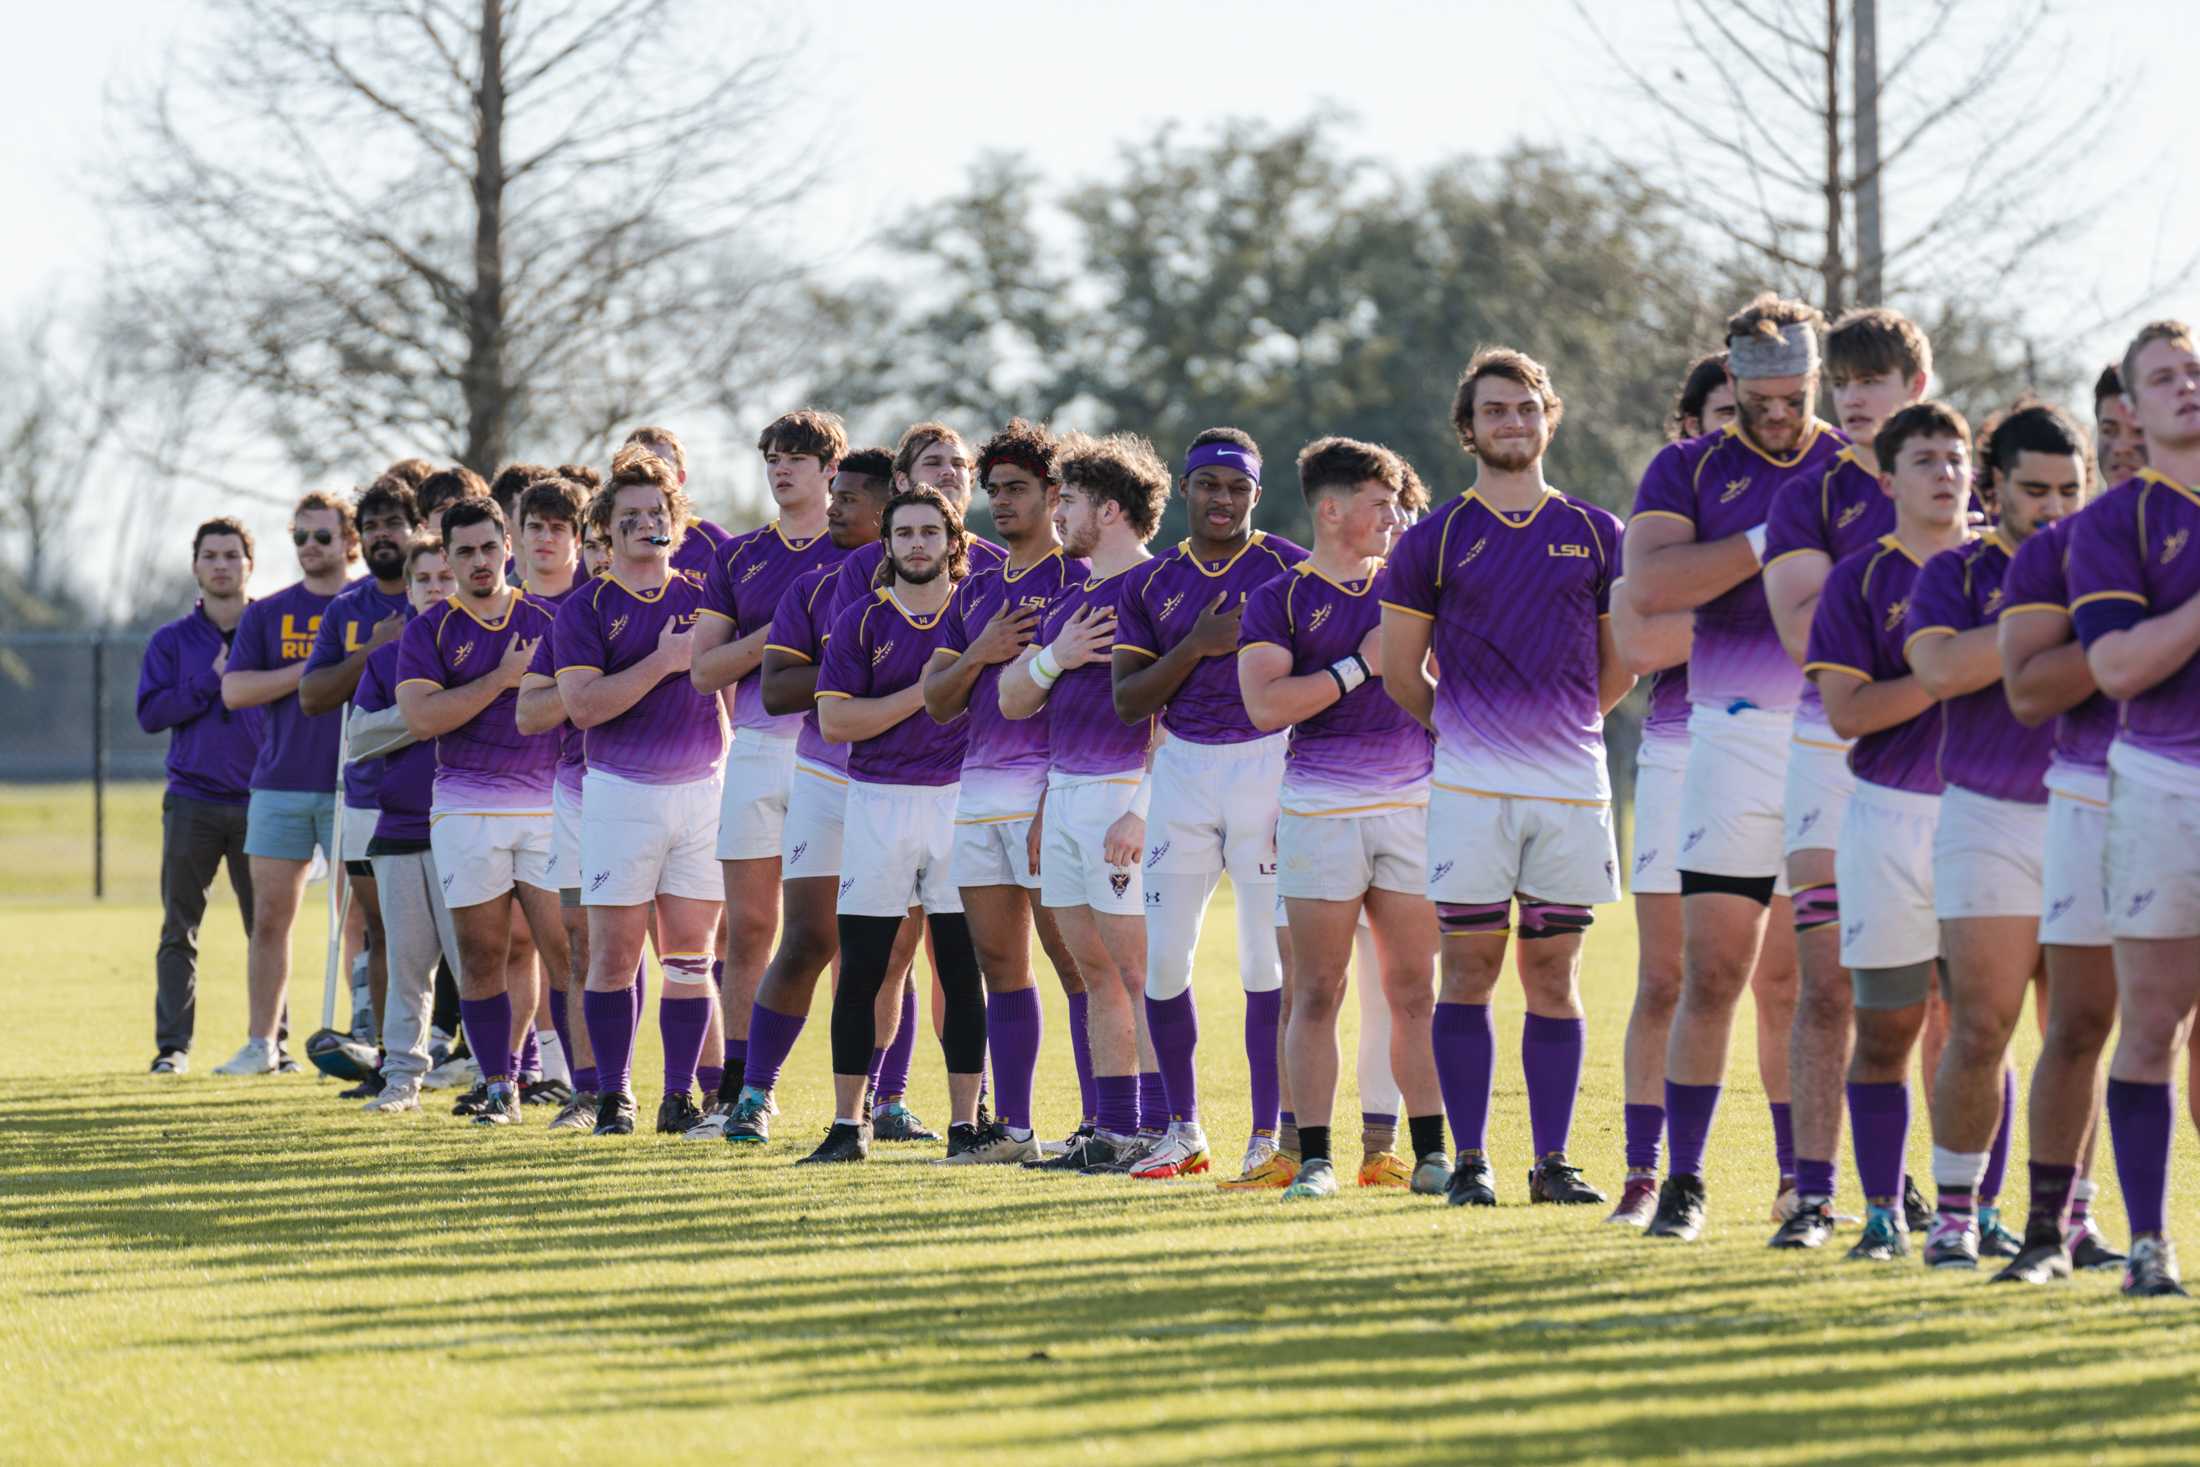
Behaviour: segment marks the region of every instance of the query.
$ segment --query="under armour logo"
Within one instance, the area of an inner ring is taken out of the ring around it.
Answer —
[[[1684,854],[1693,850],[1706,833],[1706,827],[1697,827],[1689,832],[1684,839],[1682,850]]]
[[[1172,842],[1165,840],[1159,844],[1151,848],[1145,864],[1148,869],[1153,868],[1169,849]]]
[[[1157,890],[1147,890],[1144,895],[1146,907],[1155,908],[1161,906],[1161,893]]]
[[[1130,876],[1128,872],[1123,870],[1112,870],[1109,876],[1109,884],[1114,895],[1119,898],[1126,893],[1130,882]]]

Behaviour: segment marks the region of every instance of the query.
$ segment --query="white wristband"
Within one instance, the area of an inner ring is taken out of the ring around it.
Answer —
[[[1761,523],[1745,532],[1745,538],[1751,547],[1754,557],[1759,565],[1763,564],[1766,546],[1768,529],[1767,525]]]
[[[1141,779],[1130,802],[1127,812],[1135,814],[1143,820],[1147,817],[1150,803],[1151,785],[1151,774],[1149,769]]]
[[[1355,652],[1331,664],[1328,670],[1340,687],[1340,697],[1348,695],[1367,681],[1371,674],[1367,663]]]
[[[1043,690],[1050,690],[1063,674],[1064,670],[1056,659],[1049,644],[1028,665],[1029,676]]]

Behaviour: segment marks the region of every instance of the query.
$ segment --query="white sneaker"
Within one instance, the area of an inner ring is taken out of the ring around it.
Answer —
[[[420,1086],[417,1080],[405,1078],[388,1083],[380,1094],[364,1104],[363,1111],[374,1114],[390,1114],[420,1110]]]
[[[278,1068],[278,1059],[273,1041],[255,1037],[248,1040],[240,1050],[226,1062],[214,1068],[213,1074],[232,1077],[263,1075],[275,1073]]]
[[[421,1080],[426,1088],[436,1089],[451,1088],[472,1089],[480,1078],[478,1063],[468,1056],[453,1059],[431,1069]]]

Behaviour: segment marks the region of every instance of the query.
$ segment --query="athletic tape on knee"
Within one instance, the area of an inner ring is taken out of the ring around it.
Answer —
[[[1445,935],[1502,933],[1508,920],[1511,904],[1509,900],[1492,903],[1436,903],[1440,929]]]
[[[1839,909],[1836,883],[1828,882],[1802,888],[1793,894],[1794,928],[1798,934],[1839,923]]]
[[[1523,899],[1520,903],[1520,916],[1517,932],[1521,940],[1533,940],[1581,934],[1593,923],[1593,914],[1590,908],[1571,904],[1538,902]]]
[[[660,955],[661,972],[664,983],[669,987],[675,986],[708,988],[712,986],[711,969],[714,955],[707,953],[665,953]]]

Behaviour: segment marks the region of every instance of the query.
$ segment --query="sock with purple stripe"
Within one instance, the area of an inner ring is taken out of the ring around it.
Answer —
[[[583,993],[583,1018],[594,1054],[599,1094],[619,1092],[631,1094],[631,1066],[636,1026],[636,1006],[630,991],[615,990],[607,992],[588,990]]]
[[[1898,1206],[1904,1190],[1904,1162],[1910,1119],[1911,1099],[1907,1085],[1901,1082],[1848,1082],[1846,1090],[1854,1150],[1862,1187],[1868,1205]]]
[[[1036,987],[989,995],[987,999],[987,1039],[996,1073],[997,1115],[1001,1124],[1017,1132],[1031,1129],[1032,1091],[1043,1031],[1043,1014]]]
[[[1095,1123],[1098,1113],[1098,1093],[1094,1075],[1088,1023],[1089,1011],[1089,994],[1081,992],[1067,995],[1068,1026],[1073,1063],[1079,1087],[1082,1123]]]
[[[508,994],[499,993],[487,999],[462,999],[460,1005],[462,1022],[470,1048],[479,1066],[483,1079],[488,1082],[509,1081],[514,1074],[511,1032],[512,1008]]]
[[[2131,1231],[2134,1237],[2162,1232],[2167,1206],[2169,1165],[2174,1128],[2174,1098],[2171,1084],[2124,1081],[2112,1078],[2107,1082],[2105,1109]]]
[[[1623,1108],[1624,1158],[1629,1175],[1656,1175],[1659,1153],[1665,1122],[1665,1111],[1662,1104],[1626,1103]]]
[[[1482,1153],[1487,1146],[1487,1122],[1494,1079],[1495,1031],[1488,1004],[1436,1003],[1432,1020],[1432,1044],[1439,1085],[1455,1143],[1462,1152]]]
[[[1722,1093],[1722,1085],[1683,1085],[1669,1079],[1665,1084],[1669,1174],[1701,1177],[1703,1156]]]
[[[1535,1156],[1564,1155],[1568,1145],[1583,1061],[1585,1022],[1581,1019],[1544,1016],[1530,1013],[1525,1016],[1521,1047]]]
[[[1117,1076],[1097,1076],[1095,1080],[1097,1102],[1096,1129],[1115,1136],[1126,1137],[1136,1132],[1140,1126],[1139,1103],[1139,1077],[1132,1075]]]
[[[2070,1211],[2076,1175],[2075,1167],[2070,1165],[2030,1162],[2028,1166],[2029,1178],[2029,1223],[2035,1225],[2051,1220],[2060,1233],[2066,1214]]]
[[[1165,1130],[1168,1123],[1168,1111],[1165,1086],[1158,1071],[1142,1072],[1138,1075],[1138,1129],[1145,1131]]]
[[[1796,1176],[1798,1163],[1795,1153],[1791,1103],[1786,1101],[1768,1101],[1774,1137],[1777,1171],[1778,1177],[1784,1181]]]
[[[897,1032],[892,1042],[887,1046],[875,1076],[877,1093],[883,1099],[899,1100],[906,1093],[918,1030],[916,984],[913,977],[905,984]]]
[[[775,1086],[782,1067],[804,1027],[807,1017],[783,1015],[769,1009],[759,1002],[751,1010],[744,1075],[744,1085],[769,1094]]]
[[[1989,1149],[1985,1173],[1977,1189],[1977,1203],[1981,1206],[1992,1206],[1997,1202],[2006,1178],[2017,1099],[2014,1067],[2004,1066],[2001,1077],[2002,1110],[2000,1123]]]
[[[1273,1134],[1277,1128],[1281,1089],[1278,1040],[1283,995],[1280,989],[1246,993],[1244,1041],[1250,1076],[1251,1130]]]
[[[667,1097],[687,1095],[694,1084],[696,1070],[709,1022],[710,1000],[707,994],[694,997],[679,996],[669,985],[659,1004],[660,1030],[665,1060],[664,1093]]]
[[[1196,1060],[1198,1033],[1197,1015],[1189,988],[1172,999],[1157,999],[1149,995],[1144,999],[1150,1036],[1157,1055],[1170,1121],[1196,1123],[1199,1117]]]
[[[1832,1199],[1835,1191],[1836,1170],[1833,1161],[1799,1158],[1795,1162],[1796,1187],[1799,1197]]]
[[[1297,1119],[1294,1110],[1279,1110],[1278,1125],[1276,1134],[1279,1151],[1296,1158],[1300,1153],[1300,1141]]]

